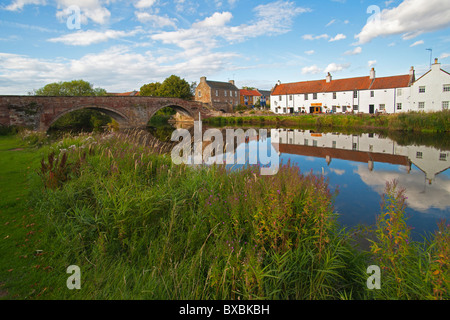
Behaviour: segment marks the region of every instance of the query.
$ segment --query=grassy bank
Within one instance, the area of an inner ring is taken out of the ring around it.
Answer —
[[[216,117],[204,120],[204,122],[214,125],[266,125],[299,126],[312,126],[318,128],[328,128],[343,129],[347,128],[368,130],[372,129],[380,129],[396,131],[421,132],[450,132],[450,111],[444,111],[433,113],[424,113],[416,112],[388,115],[379,114],[375,115],[360,114],[356,115],[325,114],[317,115],[309,114],[294,116],[247,116],[225,117]]]
[[[6,298],[55,299],[388,299],[424,299],[449,298],[449,254],[450,228],[445,223],[429,243],[411,242],[404,215],[404,197],[400,188],[394,184],[387,186],[384,207],[374,231],[375,239],[369,252],[360,250],[354,242],[356,231],[343,231],[337,223],[333,207],[333,195],[322,177],[303,173],[288,164],[282,167],[277,176],[259,176],[259,168],[253,167],[231,173],[220,167],[200,168],[173,165],[163,146],[149,139],[144,133],[136,132],[130,134],[118,133],[98,136],[84,135],[75,137],[67,136],[59,142],[36,149],[26,149],[34,156],[30,161],[39,168],[39,178],[27,194],[34,212],[11,211],[17,222],[33,215],[36,231],[29,247],[20,247],[20,252],[13,252],[18,243],[2,249],[2,257],[27,255],[16,260],[22,263],[9,272],[2,269],[0,274]],[[382,290],[369,290],[366,285],[368,266],[374,264],[382,269]],[[68,291],[66,268],[71,265],[79,266],[82,273],[81,290]],[[15,177],[6,172],[2,179],[9,181]],[[17,140],[3,140],[11,147]]]

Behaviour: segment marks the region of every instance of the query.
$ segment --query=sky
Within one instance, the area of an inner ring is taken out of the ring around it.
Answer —
[[[193,1],[189,0],[78,0],[0,0],[0,95],[25,95],[49,83],[82,79],[109,92],[126,92],[140,89],[142,85],[163,80],[171,75],[177,75],[190,83],[199,81],[202,76],[215,81],[235,80],[238,87],[248,86],[270,91],[278,80],[284,83],[323,79],[329,71],[334,79],[368,76],[371,68],[375,68],[378,77],[408,74],[412,65],[415,69],[417,77],[429,70],[431,60],[438,58],[444,70],[450,71],[450,0],[390,0],[386,1],[364,0],[326,0],[318,1],[264,0],[260,1],[226,0]]]

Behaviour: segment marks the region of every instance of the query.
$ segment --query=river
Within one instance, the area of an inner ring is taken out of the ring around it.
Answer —
[[[449,135],[418,136],[413,134],[412,139],[405,139],[403,134],[397,135],[395,140],[383,134],[370,133],[347,134],[332,132],[326,133],[309,130],[281,128],[267,128],[269,135],[267,142],[261,142],[258,137],[236,146],[235,151],[256,149],[262,143],[269,143],[279,151],[280,161],[285,164],[289,162],[298,167],[305,173],[313,172],[326,177],[332,190],[339,190],[335,202],[335,209],[339,216],[338,220],[341,225],[351,228],[360,225],[374,225],[381,208],[381,198],[387,182],[397,180],[400,186],[406,189],[408,225],[413,228],[412,235],[415,240],[420,240],[437,229],[437,223],[443,219],[450,221],[450,152]],[[152,134],[162,139],[168,139],[173,131],[172,127],[151,130]],[[220,128],[225,136],[225,128]],[[226,129],[239,129],[227,127]],[[276,142],[272,141],[276,136]]]

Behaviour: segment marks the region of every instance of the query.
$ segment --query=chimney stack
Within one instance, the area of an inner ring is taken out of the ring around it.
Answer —
[[[411,86],[414,81],[415,83],[415,70],[413,66],[412,66],[410,70],[410,84]]]
[[[235,85],[235,81],[234,80],[230,80],[229,83],[233,85]]]
[[[372,68],[370,72],[370,79],[373,80],[375,79],[376,75],[375,68]]]
[[[440,71],[441,67],[441,65],[436,57],[435,62],[432,66],[432,70]]]
[[[328,73],[326,78],[326,82],[329,83],[333,80],[332,79],[331,73]]]
[[[201,83],[207,82],[206,81],[207,78],[205,77],[201,77],[200,80]]]

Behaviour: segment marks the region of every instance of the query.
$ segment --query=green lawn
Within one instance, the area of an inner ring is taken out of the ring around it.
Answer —
[[[39,226],[36,222],[29,201],[29,193],[32,176],[31,172],[35,172],[38,164],[38,152],[34,149],[24,146],[22,141],[18,136],[0,137],[0,258],[0,299],[26,298],[34,294],[40,294],[31,285],[39,281],[36,272],[39,258],[35,252],[38,242]],[[33,281],[32,277],[36,277],[36,281]]]

